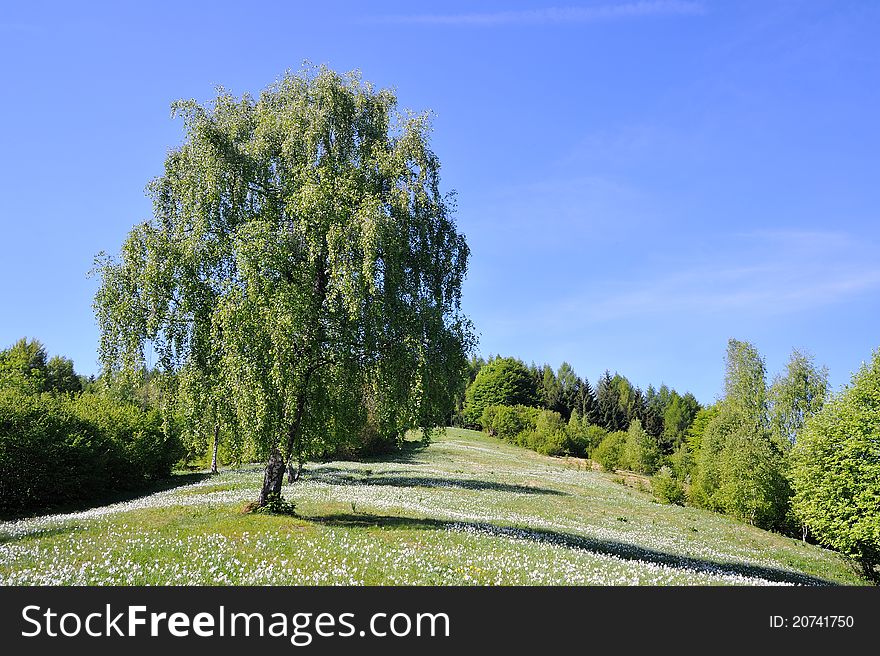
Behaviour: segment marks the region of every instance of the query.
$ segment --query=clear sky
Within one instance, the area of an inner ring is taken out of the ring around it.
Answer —
[[[86,276],[97,251],[117,252],[128,230],[151,213],[144,188],[182,136],[180,122],[170,119],[169,104],[180,97],[209,100],[216,85],[254,94],[306,59],[342,71],[359,68],[367,81],[396,88],[402,107],[435,112],[433,145],[443,165],[443,185],[458,192],[457,220],[473,251],[463,302],[480,333],[480,350],[556,365],[565,359],[593,382],[606,367],[642,386],[664,382],[707,403],[720,394],[724,350],[729,336],[753,342],[765,356],[770,374],[781,370],[792,347],[807,349],[830,368],[832,384],[839,388],[880,343],[880,2],[839,0],[794,2],[604,0],[413,3],[151,2],[6,4],[0,19],[0,126],[3,146],[0,167],[0,347],[26,336],[42,339],[49,351],[73,357],[78,372],[96,373],[97,330],[90,305],[97,283]]]

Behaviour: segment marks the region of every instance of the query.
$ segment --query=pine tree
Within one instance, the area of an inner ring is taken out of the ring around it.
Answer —
[[[596,395],[590,384],[588,379],[579,379],[580,383],[579,396],[579,411],[581,416],[586,423],[593,425],[600,425],[601,420]]]

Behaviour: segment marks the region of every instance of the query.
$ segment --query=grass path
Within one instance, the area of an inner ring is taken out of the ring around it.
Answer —
[[[597,584],[604,585],[861,583],[842,558],[832,552],[745,525],[705,511],[657,504],[649,495],[613,481],[615,477],[524,450],[472,431],[450,429],[426,448],[412,447],[394,461],[366,463],[332,462],[308,466],[301,481],[285,488],[285,496],[297,504],[296,518],[241,513],[243,506],[257,496],[262,474],[258,466],[237,470],[133,500],[73,513],[0,522],[0,584],[100,584],[343,584]]]

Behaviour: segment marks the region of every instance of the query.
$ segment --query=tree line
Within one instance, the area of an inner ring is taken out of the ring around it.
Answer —
[[[488,361],[475,357],[471,358],[468,384],[459,401],[459,408],[452,420],[452,424],[489,430],[493,434],[498,432],[497,421],[503,422],[509,412],[503,410],[499,416],[497,406],[539,409],[544,422],[566,423],[572,436],[583,432],[579,427],[593,427],[607,433],[625,432],[635,421],[657,442],[657,446],[663,453],[670,454],[680,447],[701,406],[691,392],[682,394],[664,384],[657,389],[651,384],[643,391],[621,374],[604,371],[595,386],[575,372],[569,363],[563,362],[556,371],[549,365],[527,364],[513,357],[490,356]],[[550,440],[544,448],[537,448],[550,455],[566,455],[585,456],[597,445],[577,440],[562,448]],[[519,414],[523,419],[535,414],[520,409]],[[592,440],[602,433],[592,430]]]
[[[590,457],[608,471],[625,469],[651,476],[651,489],[661,502],[693,505],[723,513],[760,527],[819,542],[850,555],[868,579],[880,582],[880,442],[880,352],[853,377],[853,383],[836,396],[830,394],[827,368],[817,366],[809,354],[794,350],[785,368],[768,383],[765,362],[752,343],[731,339],[727,346],[723,395],[714,403],[703,408],[691,394],[650,386],[643,392],[619,374],[603,373],[594,388],[565,362],[555,372],[548,364],[540,367],[509,357],[472,358],[466,392],[462,395],[454,421],[545,454]]]

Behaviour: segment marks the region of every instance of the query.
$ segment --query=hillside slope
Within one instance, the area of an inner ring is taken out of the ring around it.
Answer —
[[[301,481],[285,488],[285,495],[297,505],[297,518],[242,513],[243,506],[257,496],[262,475],[258,467],[235,470],[128,502],[83,511],[0,523],[0,584],[20,584],[570,584],[816,584],[861,582],[837,554],[699,510],[656,504],[649,495],[614,482],[614,477],[512,446],[472,431],[449,429],[425,449],[413,443],[402,456],[386,462],[332,462],[308,466]]]

